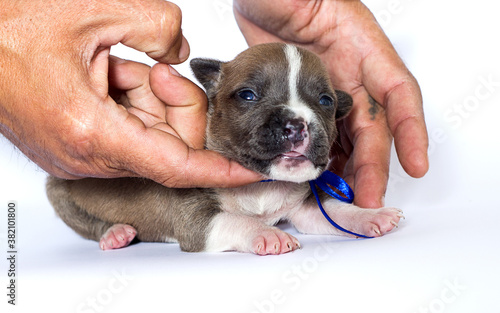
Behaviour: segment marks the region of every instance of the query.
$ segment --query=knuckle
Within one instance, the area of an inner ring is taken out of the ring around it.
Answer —
[[[126,14],[120,12],[124,22],[127,26],[127,30],[120,40],[123,44],[144,52],[154,59],[167,63],[172,59],[173,63],[177,61],[178,52],[182,43],[182,33],[181,26],[182,14],[180,8],[176,5],[164,0],[152,0],[145,4],[140,1],[129,1]]]
[[[167,12],[171,19],[174,21],[180,26],[180,22],[182,18],[182,12],[181,10],[176,4],[169,2],[164,1],[163,3],[165,7],[165,12]]]
[[[66,150],[68,155],[76,159],[84,159],[93,153],[95,144],[96,136],[96,132],[92,127],[85,124],[77,123],[72,125],[66,132],[65,138]]]
[[[80,177],[85,176],[94,176],[100,172],[96,168],[96,155],[99,132],[90,124],[79,122],[71,122],[69,127],[65,127],[64,132],[61,138],[64,148],[61,167],[68,175]]]
[[[181,29],[182,12],[178,6],[172,3],[165,1],[161,1],[156,9],[148,11],[143,11],[142,13],[144,21],[149,21],[149,24],[154,26],[150,28],[151,36],[155,37],[159,37],[162,39],[168,39],[173,36],[179,33]]]
[[[179,7],[173,3],[167,2],[162,2],[163,7],[159,11],[161,15],[156,21],[155,33],[158,34],[160,40],[158,42],[160,47],[167,50],[173,46],[176,45],[180,47],[181,29],[182,13]]]

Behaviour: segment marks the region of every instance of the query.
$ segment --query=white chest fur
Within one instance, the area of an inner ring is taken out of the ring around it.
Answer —
[[[227,212],[243,214],[258,218],[269,225],[276,224],[280,219],[285,219],[296,209],[300,207],[309,193],[309,187],[307,183],[296,183],[277,181],[275,182],[261,182],[237,188],[225,189],[220,189],[219,192],[221,199],[223,210]]]

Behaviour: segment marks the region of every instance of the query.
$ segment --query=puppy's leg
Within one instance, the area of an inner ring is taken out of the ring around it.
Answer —
[[[300,248],[300,244],[296,238],[276,227],[266,225],[261,221],[255,218],[244,215],[222,212],[215,217],[211,223],[211,228],[207,238],[206,251],[212,252],[219,251],[230,251],[249,252],[261,255],[276,254],[286,253]]]
[[[100,249],[105,250],[116,249],[128,246],[136,236],[137,232],[135,228],[127,224],[115,224],[109,228],[101,237],[99,243]]]
[[[68,181],[50,176],[47,181],[47,195],[58,216],[70,227],[83,237],[97,241],[101,240],[100,246],[103,250],[123,247],[129,244],[135,236],[136,232],[134,228],[128,225],[119,224],[115,225],[104,221],[90,214],[81,208],[74,202],[68,189]]]
[[[87,238],[99,241],[101,238],[100,246],[104,249],[114,249],[127,246],[135,235],[138,240],[148,242],[178,242],[183,251],[193,252],[204,251],[210,222],[221,211],[217,194],[209,189],[170,189],[148,180],[128,178],[114,179],[88,179],[72,181],[61,180],[51,177],[47,184],[47,193],[56,211],[66,223],[78,233]]]
[[[342,227],[355,233],[371,237],[376,237],[381,236],[398,226],[398,222],[403,215],[401,210],[393,208],[364,209],[351,204],[344,203],[332,198],[322,199],[322,205],[332,220]],[[330,224],[323,215],[318,206],[315,200],[306,203],[290,217],[290,220],[297,230],[303,233],[316,234],[331,234],[349,236],[351,235],[339,230]]]

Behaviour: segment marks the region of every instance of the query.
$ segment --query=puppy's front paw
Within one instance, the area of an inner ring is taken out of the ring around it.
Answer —
[[[298,240],[293,236],[275,227],[270,227],[258,233],[255,237],[252,242],[252,248],[254,253],[260,255],[274,255],[281,254],[293,251],[300,248],[300,244]]]
[[[136,236],[137,232],[135,228],[129,225],[125,224],[115,224],[109,228],[103,235],[100,240],[99,244],[102,250],[118,249],[124,247],[128,246]]]
[[[359,220],[361,227],[361,233],[366,236],[374,237],[378,237],[383,235],[397,227],[400,219],[404,217],[402,213],[402,210],[394,208],[381,208],[379,209],[362,209]]]

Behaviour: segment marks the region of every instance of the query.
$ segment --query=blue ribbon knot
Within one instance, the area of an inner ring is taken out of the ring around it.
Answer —
[[[330,196],[347,203],[352,203],[354,199],[354,195],[353,191],[347,183],[340,177],[332,172],[328,171],[324,171],[317,179],[309,181],[310,187],[316,199],[319,208],[328,222],[338,229],[349,234],[353,235],[357,237],[366,238],[374,238],[371,237],[355,233],[348,230],[335,223],[326,212],[323,207],[316,187],[318,187]],[[342,193],[342,195],[336,192],[332,187],[333,187]]]

